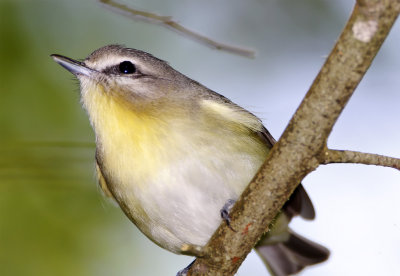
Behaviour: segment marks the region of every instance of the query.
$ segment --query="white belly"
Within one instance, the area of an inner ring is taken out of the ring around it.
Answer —
[[[125,167],[130,162],[131,170],[123,169],[124,173],[106,172],[106,177],[109,181],[110,188],[123,210],[142,232],[159,245],[178,254],[183,244],[188,244],[204,246],[221,222],[220,210],[228,199],[236,199],[255,174],[263,160],[259,156],[255,156],[245,151],[235,151],[229,144],[218,144],[201,144],[192,148],[188,145],[179,147],[191,150],[183,151],[164,145],[157,153],[149,154],[148,158],[154,155],[154,160],[146,160],[146,164],[154,162],[156,169],[146,175],[135,170],[136,166],[140,172],[142,166],[136,162],[143,162],[141,158],[130,158],[123,155],[129,154],[133,156],[136,154],[128,149],[122,150],[119,158]],[[116,164],[116,158],[113,156],[111,163]],[[107,156],[104,160],[107,164]]]

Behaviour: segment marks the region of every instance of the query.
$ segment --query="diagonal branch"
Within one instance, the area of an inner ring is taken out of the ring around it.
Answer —
[[[238,200],[230,213],[232,226],[237,232],[232,231],[224,222],[218,228],[204,249],[204,257],[198,258],[189,271],[189,275],[233,275],[259,238],[268,228],[271,222],[290,195],[305,176],[320,165],[318,158],[324,152],[327,139],[335,122],[357,86],[368,69],[388,34],[400,11],[400,0],[360,0],[363,5],[356,4],[353,12],[335,46],[315,80],[305,98],[291,120],[281,138],[274,146],[260,170]]]
[[[113,11],[126,16],[134,20],[140,20],[160,24],[181,34],[185,35],[190,38],[206,45],[211,48],[228,52],[238,55],[250,58],[254,58],[255,52],[252,50],[230,45],[218,42],[207,37],[190,30],[173,20],[171,16],[162,16],[157,14],[139,10],[134,9],[116,1],[110,0],[99,0],[106,8]]]
[[[376,154],[366,153],[354,151],[342,150],[334,150],[326,149],[323,154],[321,159],[321,164],[340,163],[356,163],[370,165],[374,165],[394,168],[400,170],[400,159]]]

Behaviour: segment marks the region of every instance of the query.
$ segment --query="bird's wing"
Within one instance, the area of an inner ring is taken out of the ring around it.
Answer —
[[[289,199],[285,204],[283,208],[284,212],[290,219],[295,216],[298,215],[306,219],[315,219],[315,211],[312,203],[302,184],[300,184],[293,193]],[[277,142],[265,127],[258,133],[261,138],[267,145],[267,146],[271,148]]]
[[[108,188],[107,183],[102,173],[99,165],[96,159],[96,169],[98,181],[99,185],[103,192],[105,196],[109,197],[110,198],[115,199],[112,194]]]

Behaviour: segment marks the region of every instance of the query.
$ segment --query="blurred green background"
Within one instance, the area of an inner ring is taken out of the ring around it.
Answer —
[[[252,60],[215,51],[161,27],[131,20],[101,7],[95,0],[0,0],[0,275],[173,275],[193,259],[175,255],[155,246],[139,232],[113,203],[103,197],[97,186],[94,174],[94,136],[85,113],[80,107],[78,82],[48,56],[55,53],[79,59],[105,44],[118,43],[144,50],[170,62],[177,69],[253,111],[261,117],[276,137],[281,133],[333,45],[351,10],[352,1],[305,0],[259,1],[182,1],[124,1],[136,8],[173,16],[186,26],[216,40],[257,49],[257,58]],[[391,218],[400,207],[390,196],[399,192],[399,175],[387,170],[343,166],[337,171],[323,168],[307,178],[318,185],[306,185],[321,217],[313,224],[296,223],[301,232],[322,242],[333,250],[332,261],[306,271],[304,275],[352,275],[363,266],[366,275],[374,275],[383,267],[393,275],[400,271],[394,265],[399,259],[399,220],[393,222]],[[333,134],[335,147],[363,150],[396,156],[400,155],[398,144],[400,133],[398,129],[399,107],[399,28],[397,24],[368,76],[344,114],[343,124],[339,122]],[[263,275],[267,273],[255,255],[251,255],[238,275]],[[358,252],[364,238],[353,239],[361,228],[367,237],[378,237],[367,242],[375,248],[369,252]],[[378,228],[374,219],[381,218],[387,209],[390,222],[380,219]],[[325,182],[327,178],[336,178],[333,185]],[[344,221],[353,227],[343,230]],[[338,196],[343,204],[337,207]],[[378,181],[387,191],[379,189]],[[354,182],[366,189],[359,193],[360,187]],[[356,210],[349,212],[349,205]]]

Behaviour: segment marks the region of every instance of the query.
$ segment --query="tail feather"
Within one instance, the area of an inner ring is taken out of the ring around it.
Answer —
[[[323,246],[305,238],[293,232],[288,226],[292,218],[296,216],[300,216],[305,219],[311,220],[315,218],[315,211],[311,201],[301,183],[295,190],[283,207],[281,212],[270,225],[270,229],[260,240],[255,247],[256,251],[260,256],[272,275],[277,276],[288,276],[299,272],[306,267],[312,265],[325,261],[329,256],[329,250]]]
[[[329,250],[324,247],[297,234],[291,231],[289,237],[286,241],[274,244],[265,245],[261,242],[256,248],[256,250],[272,274],[276,276],[285,276],[297,273],[307,266],[319,263],[325,261],[329,255]]]

